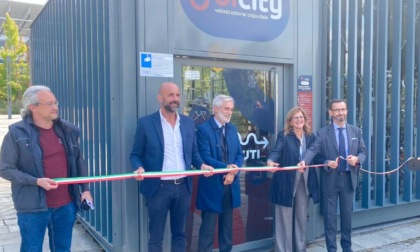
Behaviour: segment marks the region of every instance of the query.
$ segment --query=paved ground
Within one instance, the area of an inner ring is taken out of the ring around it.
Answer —
[[[0,252],[18,252],[20,249],[20,241],[19,228],[17,224],[16,214],[11,197],[10,183],[0,177]],[[74,252],[80,252],[84,251],[89,252],[101,252],[103,250],[93,239],[81,224],[77,222],[73,230],[73,237],[71,250]],[[20,120],[20,116],[16,115],[12,115],[12,119],[8,119],[7,115],[0,115],[0,145],[4,136],[8,130],[8,125],[16,121]],[[46,235],[44,242],[44,251],[48,251],[48,236]]]
[[[414,218],[389,224],[358,230],[354,230],[352,238],[353,244],[352,248],[354,252],[358,251],[369,252],[409,252],[420,252],[420,218]],[[326,251],[324,239],[321,239],[311,243],[307,247],[307,252],[322,252]],[[339,239],[336,240],[339,247]],[[342,251],[340,248],[338,251]]]

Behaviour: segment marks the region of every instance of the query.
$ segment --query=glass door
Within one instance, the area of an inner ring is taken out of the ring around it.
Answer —
[[[282,67],[270,67],[258,65],[244,65],[244,68],[237,68],[238,64],[226,65],[222,66],[216,62],[210,62],[214,64],[196,64],[193,60],[182,60],[181,67],[180,79],[183,100],[182,105],[182,113],[193,118],[197,126],[212,117],[212,99],[219,94],[231,95],[235,100],[235,109],[231,121],[239,130],[238,137],[242,145],[244,156],[244,167],[260,167],[266,165],[267,156],[271,147],[275,143],[276,131],[276,112],[279,105],[276,101],[277,96],[279,71],[283,71]],[[265,240],[271,239],[273,235],[273,217],[272,206],[268,199],[269,188],[271,183],[271,176],[265,172],[242,172],[240,176],[241,186],[241,198],[242,204],[240,208],[234,209],[233,232],[233,245],[248,246],[245,244],[260,243]],[[194,178],[194,185],[189,217],[186,229],[187,233],[188,251],[197,251],[198,237],[199,228],[201,223],[200,211],[195,208],[197,184],[198,178]],[[217,238],[215,239],[214,248],[218,248]]]

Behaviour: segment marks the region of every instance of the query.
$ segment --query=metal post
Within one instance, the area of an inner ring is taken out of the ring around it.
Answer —
[[[7,56],[6,65],[7,84],[7,94],[8,112],[8,119],[11,119],[12,117],[12,103],[11,105],[12,94],[10,80],[11,79],[10,76],[11,75],[10,70],[10,56]]]

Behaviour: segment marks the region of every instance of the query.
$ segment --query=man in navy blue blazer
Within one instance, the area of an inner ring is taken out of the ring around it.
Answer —
[[[229,123],[234,109],[234,98],[224,95],[217,95],[213,101],[213,116],[207,121],[198,127],[197,136],[198,148],[201,156],[205,162],[213,167],[220,168],[232,168],[232,172],[224,174],[217,174],[210,176],[199,176],[196,206],[201,212],[202,222],[199,232],[199,252],[212,251],[213,247],[213,239],[217,220],[218,222],[218,230],[219,252],[231,251],[232,247],[232,224],[233,208],[240,207],[240,187],[238,173],[238,168],[242,166],[243,159],[244,159],[236,127]]]
[[[337,251],[336,237],[337,233],[337,206],[339,202],[340,214],[340,222],[341,238],[340,242],[343,252],[352,252],[351,231],[351,218],[354,196],[357,184],[357,177],[358,171],[356,168],[361,166],[366,157],[366,149],[362,135],[361,129],[347,123],[347,105],[345,100],[335,99],[330,102],[329,110],[329,114],[332,119],[332,124],[324,127],[317,132],[316,140],[310,148],[305,152],[301,165],[308,164],[318,154],[324,159],[327,166],[321,170],[321,207],[324,218],[324,226],[325,238],[328,252],[333,252]],[[341,155],[344,159],[335,160]],[[342,148],[343,154],[339,153]]]
[[[169,177],[143,179],[141,173],[155,171],[183,171],[191,169],[191,165],[206,170],[212,170],[212,167],[206,165],[200,157],[197,147],[194,121],[190,118],[177,113],[180,101],[180,94],[178,86],[174,83],[166,82],[161,85],[157,98],[160,104],[160,110],[153,114],[140,118],[138,123],[130,159],[131,164],[139,175],[136,179],[142,181],[140,185],[140,192],[145,196],[149,222],[149,231],[148,252],[162,251],[162,243],[168,211],[170,212],[170,223],[172,236],[171,247],[172,252],[186,251],[185,225],[191,198],[191,191],[192,185],[191,178],[182,175]]]

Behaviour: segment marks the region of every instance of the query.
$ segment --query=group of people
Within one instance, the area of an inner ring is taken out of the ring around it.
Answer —
[[[178,113],[181,98],[179,88],[175,83],[165,82],[160,86],[157,97],[160,107],[159,111],[139,119],[129,160],[140,182],[140,192],[145,196],[148,215],[148,251],[162,251],[162,244],[168,212],[170,216],[171,242],[171,251],[186,251],[185,227],[191,198],[192,185],[191,176],[179,175],[143,179],[143,172],[161,171],[185,171],[193,168],[209,171],[199,177],[196,206],[201,212],[202,222],[199,231],[198,251],[212,251],[215,231],[218,226],[219,252],[232,251],[232,235],[233,209],[239,207],[241,202],[239,174],[244,158],[236,127],[230,122],[234,108],[234,98],[220,94],[215,97],[212,104],[213,116],[196,128],[191,118]],[[341,246],[344,251],[351,251],[351,216],[358,168],[367,156],[360,129],[346,122],[347,106],[345,100],[332,100],[329,109],[332,123],[318,131],[316,135],[312,133],[305,110],[296,106],[288,112],[283,130],[278,133],[276,142],[268,157],[267,166],[274,167],[298,166],[297,170],[278,171],[274,172],[268,199],[274,204],[275,222],[275,251],[306,251],[306,225],[310,197],[316,204],[321,199],[326,241],[328,251],[336,251],[337,217],[337,205],[339,201],[341,228]],[[87,184],[75,185],[59,185],[51,178],[87,176],[87,171],[78,142],[80,133],[77,127],[58,117],[58,102],[49,88],[44,86],[31,86],[24,92],[23,99],[22,121],[12,124],[3,141],[0,156],[0,176],[12,182],[12,195],[16,210],[22,240],[21,251],[42,251],[42,242],[47,229],[49,234],[51,251],[70,251],[72,230],[77,210],[83,200],[93,201]],[[317,172],[306,165],[325,164],[321,171],[321,186],[319,186]],[[230,168],[226,174],[212,173],[216,168]]]
[[[295,107],[288,112],[283,130],[278,133],[276,142],[268,157],[267,166],[273,167],[300,166],[297,170],[278,171],[274,173],[268,199],[275,205],[275,251],[306,251],[306,225],[310,197],[316,203],[322,200],[326,241],[328,251],[336,251],[337,217],[337,205],[340,201],[341,245],[344,252],[351,252],[351,215],[357,179],[357,168],[365,160],[366,150],[360,129],[347,123],[347,105],[345,100],[331,100],[329,111],[332,123],[318,131],[316,136],[312,133],[305,111],[300,107]],[[224,95],[217,95],[213,101],[213,116],[199,126],[195,135],[193,119],[177,113],[180,102],[179,87],[173,83],[163,83],[159,89],[158,100],[160,104],[160,110],[154,114],[139,119],[130,160],[138,175],[137,180],[143,180],[142,174],[146,171],[189,170],[192,164],[196,167],[210,172],[200,176],[197,191],[196,208],[201,211],[202,221],[199,232],[198,251],[212,251],[215,229],[218,225],[219,251],[223,252],[232,250],[232,209],[240,206],[240,188],[238,175],[244,159],[236,128],[230,121],[234,108],[234,98]],[[171,219],[171,251],[186,251],[185,225],[191,194],[191,178],[187,176],[144,180],[139,191],[145,196],[149,217],[149,251],[162,251],[162,243],[166,217],[169,211]],[[307,167],[307,164],[325,164],[321,171],[321,195],[316,171]],[[214,168],[232,168],[232,171],[225,174],[212,174]]]

